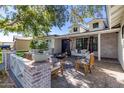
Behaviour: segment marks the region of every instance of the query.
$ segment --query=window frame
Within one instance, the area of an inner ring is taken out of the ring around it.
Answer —
[[[93,29],[98,28],[99,28],[99,22],[95,22],[97,23],[93,23]],[[96,26],[96,24],[97,24],[97,25]]]
[[[80,50],[84,49],[87,49],[88,39],[89,38],[77,38],[76,41],[76,49],[82,49]],[[92,37],[92,40],[90,37],[90,42],[91,42],[89,46],[93,46],[92,47],[93,51],[98,51],[98,37]],[[90,51],[90,47],[89,48],[88,50]]]
[[[124,39],[124,24],[122,27],[122,39]]]
[[[78,31],[78,27],[73,27],[73,32],[77,32]],[[75,29],[76,29],[76,30],[75,31]]]

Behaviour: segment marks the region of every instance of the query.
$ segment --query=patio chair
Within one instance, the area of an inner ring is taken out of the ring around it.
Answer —
[[[57,77],[60,72],[62,76],[63,74],[63,65],[60,61],[59,63],[56,58],[52,57],[50,58],[51,68],[51,74],[52,78],[53,78]]]
[[[89,62],[85,62],[88,61],[86,59],[84,60],[77,59],[76,62],[75,67],[76,71],[80,69],[80,66],[83,66],[85,75],[90,72],[91,74],[91,70],[93,66],[94,67],[95,60],[94,55],[92,52],[89,56],[89,60],[88,58]]]
[[[86,74],[90,72],[91,74],[91,70],[93,66],[94,68],[95,60],[93,52],[92,54],[91,52],[89,62],[88,63],[84,61],[81,62],[83,65],[85,71],[85,75]]]

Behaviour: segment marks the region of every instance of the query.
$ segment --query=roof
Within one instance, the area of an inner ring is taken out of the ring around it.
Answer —
[[[117,29],[110,29],[112,30],[108,29],[100,30],[96,31],[92,31],[88,32],[80,33],[73,34],[61,35],[55,38],[64,38],[68,37],[66,38],[70,37],[74,37],[86,35],[94,35],[100,33],[102,34],[107,33],[111,33],[120,31],[120,28],[115,28]]]
[[[112,6],[108,6],[108,12],[109,16],[108,14],[109,20],[110,28],[114,27],[119,24],[121,24],[122,18],[123,20],[124,9],[124,5],[110,5]]]
[[[86,23],[88,24],[94,21],[95,20],[101,20],[106,21],[106,18],[95,18],[90,21]]]
[[[82,28],[86,30],[87,30],[89,29],[82,24],[76,24],[76,25],[81,27]],[[75,25],[71,25],[71,26],[67,28],[70,28]]]
[[[14,41],[14,39],[23,40],[32,40],[32,37],[28,37],[18,36],[14,36],[13,39]]]

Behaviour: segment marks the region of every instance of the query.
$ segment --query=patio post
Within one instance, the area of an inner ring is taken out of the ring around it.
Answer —
[[[98,37],[98,61],[101,61],[101,34],[99,32]]]

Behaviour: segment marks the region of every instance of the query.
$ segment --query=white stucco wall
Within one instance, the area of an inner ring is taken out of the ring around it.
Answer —
[[[78,26],[72,26],[70,29],[70,33],[76,33],[83,32],[87,31],[82,27],[77,25]],[[77,31],[75,32],[73,30],[74,27],[77,27]]]
[[[118,34],[118,59],[121,64],[123,69],[124,69],[124,39],[122,39],[122,27],[124,24],[124,16],[123,18],[121,28],[121,30]]]
[[[105,26],[103,20],[99,19],[96,19],[92,21],[87,25],[89,25],[89,29],[90,31],[101,30],[105,28]],[[93,28],[93,24],[95,23],[99,23],[99,27],[97,28]]]
[[[86,30],[84,28],[80,27],[80,32],[85,32]]]
[[[62,39],[55,39],[54,44],[54,53],[61,53],[62,47]]]

